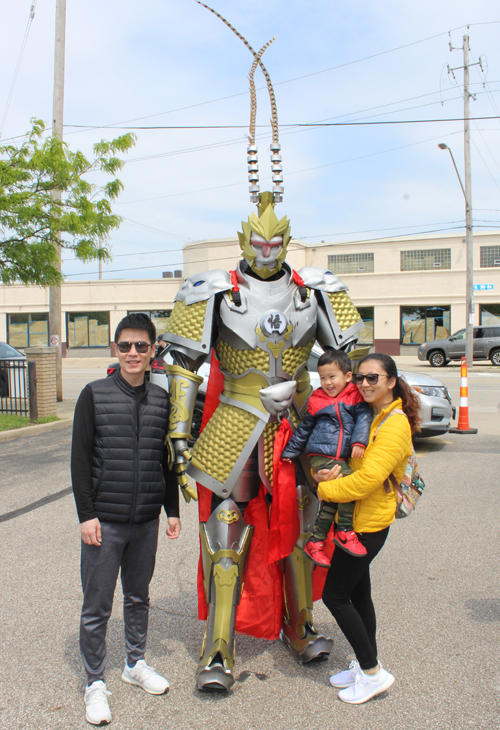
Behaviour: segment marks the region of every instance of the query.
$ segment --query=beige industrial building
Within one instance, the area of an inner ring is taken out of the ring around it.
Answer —
[[[466,243],[463,235],[447,234],[403,237],[344,243],[307,244],[295,239],[290,242],[287,262],[297,270],[304,266],[324,267],[336,274],[347,284],[351,296],[365,322],[361,340],[388,354],[412,353],[421,342],[445,337],[465,326]],[[186,244],[183,251],[184,271],[175,271],[176,277],[156,279],[110,279],[64,283],[62,287],[62,317],[61,328],[64,351],[70,354],[108,351],[117,322],[130,311],[149,312],[160,333],[172,308],[175,295],[185,277],[213,268],[233,269],[241,255],[236,238],[205,240]],[[0,340],[19,348],[48,344],[49,290],[17,284],[10,286],[0,286]],[[500,323],[500,231],[474,234],[475,324]]]

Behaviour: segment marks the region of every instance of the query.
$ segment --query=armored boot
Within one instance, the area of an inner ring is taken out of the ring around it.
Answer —
[[[235,681],[232,672],[234,662],[234,632],[236,608],[239,603],[243,585],[243,574],[246,556],[254,530],[254,526],[247,526],[239,509],[234,500],[226,499],[217,508],[206,523],[200,523],[201,547],[205,593],[208,605],[208,618],[196,677],[198,689],[205,691],[228,691]]]
[[[333,640],[318,634],[313,622],[312,613],[313,604],[312,587],[312,579],[313,563],[303,551],[305,545],[311,536],[318,507],[318,500],[306,486],[298,485],[297,490],[297,497],[300,526],[300,535],[292,553],[284,561],[285,617],[280,637],[299,663],[304,664],[309,662],[328,658],[333,645]]]

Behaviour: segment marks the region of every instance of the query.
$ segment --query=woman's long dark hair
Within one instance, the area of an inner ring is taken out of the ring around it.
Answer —
[[[419,399],[411,387],[407,384],[405,380],[398,375],[397,366],[393,358],[388,355],[381,353],[373,353],[367,355],[360,361],[358,366],[365,362],[372,360],[378,361],[382,366],[385,372],[389,378],[396,378],[396,383],[393,392],[394,398],[401,398],[402,402],[402,409],[408,418],[412,434],[420,430],[421,410]]]

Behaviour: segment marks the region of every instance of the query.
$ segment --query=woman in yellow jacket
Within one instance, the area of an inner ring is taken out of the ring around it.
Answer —
[[[381,667],[377,657],[376,632],[376,616],[371,596],[370,563],[380,551],[386,540],[390,526],[395,519],[396,497],[393,489],[386,489],[384,484],[392,473],[400,483],[411,448],[412,433],[418,429],[419,402],[417,397],[405,382],[398,375],[395,361],[387,355],[379,353],[366,356],[360,363],[354,379],[365,401],[372,406],[374,415],[369,441],[363,458],[349,461],[354,473],[337,479],[339,469],[323,470],[316,474],[319,496],[322,500],[340,503],[356,501],[353,522],[354,530],[367,551],[366,556],[357,557],[337,548],[334,553],[322,596],[324,602],[333,615],[356,655],[348,670],[337,673],[330,678],[331,685],[340,689],[339,698],[347,703],[360,704],[388,689],[394,683],[394,677]]]

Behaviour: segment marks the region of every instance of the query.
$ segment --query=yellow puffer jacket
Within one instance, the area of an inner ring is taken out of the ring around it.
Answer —
[[[396,498],[394,488],[388,495],[385,490],[384,482],[392,472],[399,484],[401,480],[406,463],[411,451],[411,428],[405,415],[395,413],[385,420],[374,439],[376,429],[391,410],[403,408],[401,399],[397,398],[372,421],[368,446],[362,459],[351,459],[350,464],[353,474],[334,480],[320,483],[318,490],[319,498],[326,501],[344,503],[356,500],[353,521],[354,532],[374,532],[387,528],[395,519]]]

